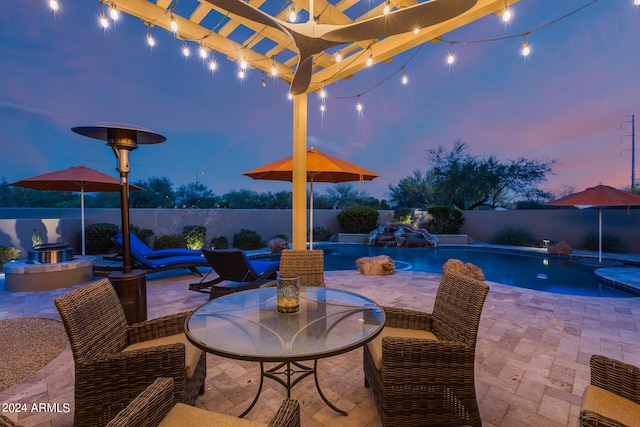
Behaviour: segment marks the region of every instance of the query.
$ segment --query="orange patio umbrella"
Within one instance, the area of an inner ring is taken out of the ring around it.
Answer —
[[[82,251],[82,255],[85,255],[85,237],[84,192],[120,192],[120,180],[93,169],[82,166],[75,166],[65,169],[27,178],[7,185],[38,190],[46,190],[63,191],[80,192],[81,197]],[[130,184],[128,189],[138,190],[142,190],[141,187]]]
[[[310,249],[313,245],[313,182],[336,183],[358,181],[372,180],[380,175],[351,163],[329,155],[313,148],[307,149],[307,182],[310,182]],[[291,182],[293,178],[293,157],[288,157],[243,173],[245,175],[257,180],[270,180],[287,181]]]
[[[640,205],[640,195],[608,186],[604,185],[596,185],[598,186],[590,187],[583,191],[569,195],[559,199],[547,202],[547,205],[562,206],[597,206],[599,210],[599,262],[602,262],[602,207],[607,206],[611,207],[616,206],[636,206]]]

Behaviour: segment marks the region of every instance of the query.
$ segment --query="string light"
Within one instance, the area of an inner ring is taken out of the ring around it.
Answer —
[[[505,0],[505,8],[502,14],[502,21],[506,23],[510,22],[512,18],[512,13],[507,3],[507,0]]]
[[[319,92],[319,97],[324,100],[327,96],[327,95],[326,91],[324,87],[322,87]]]
[[[187,42],[185,42],[182,49],[183,56],[186,58],[190,56],[190,50],[186,43]]]
[[[175,33],[177,33],[179,28],[174,16],[171,13],[170,20],[170,26],[171,30]]]
[[[468,41],[449,41],[451,48],[447,57],[447,62],[450,66],[456,61],[452,48],[454,43],[477,43],[494,41],[512,38],[520,36],[524,37],[521,53],[525,58],[533,52],[527,41],[527,36],[576,13],[599,0],[592,0],[575,10],[525,33],[492,39]],[[120,15],[113,0],[111,0],[111,5],[108,9],[109,17],[114,21],[118,20]],[[503,22],[509,22],[513,16],[506,0],[502,16]],[[241,68],[238,72],[238,77],[243,80],[247,75],[246,69],[248,65],[244,57],[240,63]],[[109,22],[103,9],[99,18],[100,25],[105,29],[109,28]],[[156,43],[150,32],[151,26],[155,21],[146,24],[150,27],[147,31],[147,43],[150,47],[154,47]],[[178,25],[172,12],[170,12],[170,27],[173,32],[178,33]],[[59,0],[49,0],[48,3],[51,10],[59,11]],[[408,62],[401,67],[402,74],[401,81],[403,85],[408,84],[408,78],[404,69]],[[386,0],[383,13],[387,16],[391,11],[391,6],[390,0]],[[215,52],[213,52],[214,57],[209,63],[209,67],[212,72],[217,69],[217,63],[215,59]],[[362,93],[357,96],[356,110],[360,113],[364,110],[360,100]],[[324,100],[326,93],[323,87],[321,93],[321,110],[325,111],[326,107]],[[186,40],[182,50],[184,57],[191,56]],[[203,59],[208,58],[208,53],[204,47],[200,45],[200,54]],[[271,75],[277,77],[276,62],[272,59]],[[340,63],[343,58],[340,49],[335,56],[336,63]],[[292,23],[297,19],[293,4],[291,8],[290,18],[293,17]],[[373,59],[370,47],[370,52],[367,62],[368,67],[372,65]],[[373,89],[391,77],[389,76],[381,82],[364,92],[365,94]],[[420,33],[420,28],[416,28],[412,30],[415,36]],[[632,0],[634,6],[640,6],[640,0]],[[100,0],[106,6],[110,0]],[[289,99],[294,99],[290,91],[287,95]],[[263,77],[262,82],[264,87],[266,83]],[[441,37],[437,40],[445,41]],[[190,40],[196,42],[200,40]],[[349,96],[344,98],[354,98]]]
[[[271,76],[275,78],[276,76],[277,78],[278,73],[275,61],[273,60],[272,59],[271,72]]]
[[[105,15],[101,11],[100,15],[99,20],[101,26],[105,29],[109,28],[109,23]]]
[[[523,44],[521,49],[521,53],[523,57],[527,57],[530,55],[531,51],[531,49],[527,41],[526,40],[526,35],[524,38]]]
[[[109,14],[111,18],[113,21],[117,21],[119,18],[120,17],[119,12],[116,8],[115,5],[112,4],[109,8]]]
[[[455,62],[455,56],[453,52],[453,43],[450,43],[450,49],[446,59],[448,65],[452,66]]]
[[[293,7],[292,5],[289,15],[289,22],[294,23],[297,21],[297,16],[294,5]]]
[[[264,78],[263,77],[261,83],[262,87],[266,87],[267,86],[266,82]]]
[[[320,105],[320,111],[324,113],[326,111],[326,107],[324,101],[322,101]]]
[[[383,10],[383,15],[387,15],[389,14],[391,10],[391,6],[389,0],[387,0],[385,4],[385,6]]]
[[[156,45],[155,39],[153,37],[148,29],[146,39],[148,46],[153,47]]]
[[[289,99],[290,101],[293,100],[293,95],[290,91],[287,94],[288,101]]]
[[[201,45],[199,49],[199,54],[200,56],[203,60],[208,58],[208,52],[205,47]]]
[[[634,0],[634,5],[636,6],[640,6],[640,0]]]

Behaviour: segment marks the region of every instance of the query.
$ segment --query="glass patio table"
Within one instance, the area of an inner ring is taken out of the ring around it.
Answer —
[[[260,381],[256,397],[240,417],[245,416],[255,405],[261,393],[264,377],[275,380],[287,389],[287,397],[291,397],[291,389],[300,381],[313,373],[318,393],[327,405],[337,412],[346,415],[346,411],[338,408],[325,397],[318,382],[317,363],[319,359],[345,353],[364,345],[380,334],[385,322],[385,312],[370,299],[354,293],[325,287],[300,287],[300,311],[293,314],[281,314],[276,311],[276,287],[260,288],[226,295],[212,300],[195,310],[186,321],[185,330],[187,338],[196,346],[207,352],[221,356],[240,360],[260,362]],[[277,362],[277,366],[265,370],[264,362]],[[313,361],[313,366],[304,365],[301,361]]]

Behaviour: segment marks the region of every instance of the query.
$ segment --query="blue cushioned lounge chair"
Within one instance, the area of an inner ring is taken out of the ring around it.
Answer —
[[[209,292],[211,299],[227,294],[240,291],[257,288],[266,281],[274,279],[280,263],[276,261],[270,261],[250,260],[242,250],[236,249],[213,250],[207,249],[202,249],[202,252],[209,265],[212,269],[219,277],[215,279],[207,281],[208,273],[199,283],[191,284],[189,289],[204,292]],[[222,281],[227,281],[232,282],[219,285]],[[206,289],[210,286],[210,290]]]
[[[198,250],[183,248],[172,248],[153,250],[149,247],[133,233],[130,233],[130,247],[136,250],[139,254],[145,258],[150,259],[178,256],[202,256],[201,250],[197,249]],[[118,246],[122,247],[122,234],[118,233],[115,237]]]
[[[185,268],[202,277],[202,273],[197,268],[198,266],[209,267],[209,264],[203,256],[199,255],[165,256],[167,257],[151,259],[147,258],[139,251],[137,247],[131,244],[130,249],[131,258],[134,265],[142,267],[149,273],[173,269]],[[122,250],[122,242],[114,238],[113,242]]]

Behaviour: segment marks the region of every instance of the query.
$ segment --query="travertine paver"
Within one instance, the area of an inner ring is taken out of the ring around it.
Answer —
[[[476,387],[484,426],[576,426],[582,393],[589,380],[588,358],[596,352],[640,366],[640,298],[624,299],[607,299],[558,295],[492,283],[484,309],[480,326],[476,360]],[[350,411],[347,417],[337,414],[327,407],[318,395],[312,379],[306,379],[293,389],[292,396],[301,402],[304,427],[339,426],[379,427],[380,423],[370,391],[363,386],[361,349],[348,354],[319,361],[319,377],[325,393],[335,404]],[[326,285],[361,293],[381,304],[431,311],[440,276],[432,273],[398,272],[390,276],[363,276],[354,271],[326,272]],[[257,363],[237,361],[209,355],[206,393],[198,399],[196,406],[237,415],[249,404],[257,389],[259,367]],[[73,404],[73,360],[68,346],[52,363],[22,383],[0,393],[0,403],[12,402]],[[148,276],[148,312],[150,318],[194,308],[207,301],[207,295],[188,291],[188,283],[194,281],[194,276],[168,272]],[[58,318],[52,299],[74,288],[34,293],[8,293],[0,280],[0,318],[35,316]],[[265,388],[258,404],[246,418],[265,421],[269,418],[284,396],[282,386],[265,379]],[[72,413],[44,413],[7,414],[27,426],[72,426]]]

